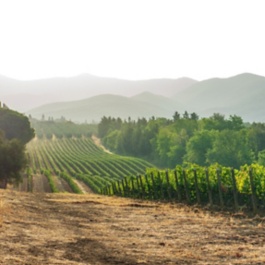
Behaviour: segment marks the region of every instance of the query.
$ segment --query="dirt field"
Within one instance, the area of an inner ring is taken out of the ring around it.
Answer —
[[[234,216],[226,214],[211,213],[194,208],[177,205],[148,202],[106,197],[90,194],[83,195],[36,193],[26,193],[8,190],[6,191],[0,190],[0,264],[10,265],[17,264],[74,264],[153,264],[222,264],[226,265],[231,264],[265,264],[265,219],[259,218],[249,219],[240,215]]]

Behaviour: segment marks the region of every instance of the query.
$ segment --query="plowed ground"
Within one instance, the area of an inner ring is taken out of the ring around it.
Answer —
[[[94,265],[101,264],[162,264],[225,264],[265,264],[265,220],[258,217],[250,219],[244,216],[221,213],[213,213],[190,207],[173,204],[158,203],[106,197],[93,194],[80,195],[68,194],[34,193],[27,193],[9,190],[5,191],[0,190],[0,264],[10,265],[17,264],[31,265],[42,264],[90,264]]]

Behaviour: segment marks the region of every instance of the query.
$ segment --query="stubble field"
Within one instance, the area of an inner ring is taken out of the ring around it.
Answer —
[[[153,264],[240,264],[265,264],[265,220],[259,217],[251,218],[238,214],[214,213],[196,208],[182,205],[143,201],[112,197],[106,197],[94,194],[76,195],[72,194],[28,193],[9,190],[0,190],[0,264],[10,265],[17,264],[75,264]]]

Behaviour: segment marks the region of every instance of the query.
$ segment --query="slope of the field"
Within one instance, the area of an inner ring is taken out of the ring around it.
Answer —
[[[95,195],[86,195],[26,193],[0,190],[0,265],[34,265],[38,264],[47,265],[63,264],[68,265],[112,265],[117,264],[138,265],[171,265],[175,264],[184,265],[228,265],[262,265],[265,261],[264,242],[265,234],[265,224],[262,218],[249,219],[239,215],[212,213],[198,209],[174,204],[168,204],[140,201]]]
[[[99,192],[101,188],[111,183],[112,181],[121,179],[124,177],[144,173],[146,168],[153,167],[153,165],[141,159],[116,155],[108,153],[94,143],[92,138],[83,137],[79,138],[58,138],[54,137],[51,139],[40,139],[36,138],[27,144],[27,151],[29,159],[29,165],[32,170],[33,175],[43,173],[47,169],[51,174],[50,178],[55,182],[55,187],[59,179],[63,178],[67,180],[71,177],[79,186],[85,184],[95,192]]]

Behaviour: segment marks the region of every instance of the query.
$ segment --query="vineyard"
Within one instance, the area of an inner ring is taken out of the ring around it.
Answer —
[[[103,194],[154,200],[170,200],[192,204],[216,206],[223,208],[233,208],[237,210],[244,208],[251,209],[254,213],[259,210],[264,211],[265,203],[265,167],[256,164],[249,166],[242,166],[240,170],[236,170],[231,168],[222,167],[218,165],[214,165],[208,168],[200,167],[196,165],[190,165],[185,168],[178,166],[173,170],[160,171],[156,169],[148,169],[144,175],[140,175],[125,178],[105,187],[102,191]]]
[[[23,180],[16,188],[22,191],[33,191],[27,193],[10,190],[1,190],[0,207],[1,216],[0,221],[1,230],[0,237],[0,264],[154,264],[264,264],[264,244],[265,168],[259,165],[243,166],[239,170],[213,165],[207,168],[201,167],[194,164],[186,164],[170,170],[160,170],[142,159],[116,155],[103,148],[98,138],[89,129],[83,134],[75,134],[75,127],[69,126],[67,130],[57,123],[53,130],[48,131],[43,127],[39,130],[40,134],[27,144],[26,149],[28,164]],[[249,213],[249,209],[256,214]]]
[[[23,182],[19,185],[19,190],[52,192],[97,193],[144,199],[174,201],[190,204],[217,206],[222,209],[227,208],[238,210],[246,208],[256,212],[265,208],[265,168],[259,165],[243,166],[238,170],[217,165],[213,165],[207,168],[192,164],[188,164],[184,167],[178,166],[172,170],[156,170],[153,165],[142,159],[113,154],[100,145],[100,140],[95,137],[95,129],[93,125],[77,125],[67,121],[58,122],[50,121],[35,121],[34,126],[37,137],[27,144],[27,152],[29,164]]]
[[[144,173],[146,168],[153,166],[149,163],[140,159],[116,155],[105,152],[101,147],[97,146],[91,138],[86,136],[78,137],[63,137],[57,138],[54,134],[51,139],[45,137],[33,139],[27,146],[27,151],[29,163],[26,176],[22,185],[27,186],[23,188],[29,191],[36,190],[36,182],[42,182],[45,187],[43,191],[49,192],[68,191],[76,193],[83,193],[88,190],[98,193],[104,186],[109,185],[114,181],[132,175]]]

